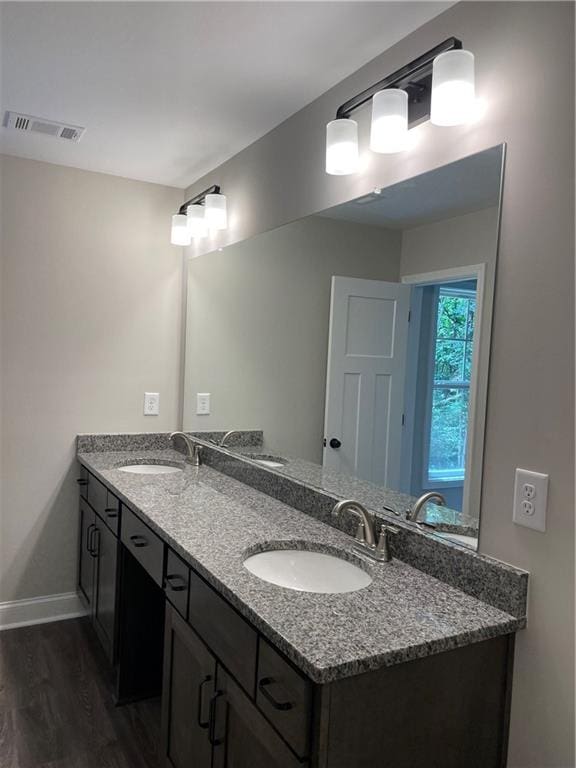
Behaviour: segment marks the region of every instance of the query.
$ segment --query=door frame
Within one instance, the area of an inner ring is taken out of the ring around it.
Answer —
[[[422,287],[450,282],[461,282],[472,279],[476,280],[476,312],[472,358],[472,374],[470,383],[466,455],[462,510],[462,515],[470,515],[472,510],[477,510],[478,519],[480,512],[481,482],[472,483],[472,466],[478,466],[481,481],[483,466],[483,442],[485,433],[488,369],[488,363],[484,371],[480,372],[480,355],[482,347],[490,348],[491,324],[484,330],[485,307],[486,281],[486,262],[472,265],[461,266],[424,273],[405,275],[401,277],[401,282],[415,287]],[[481,446],[476,444],[481,440]]]

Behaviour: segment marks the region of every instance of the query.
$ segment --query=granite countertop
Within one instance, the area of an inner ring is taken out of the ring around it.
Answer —
[[[353,538],[207,466],[193,467],[182,463],[182,454],[172,450],[122,451],[79,453],[77,459],[131,508],[270,641],[315,682],[322,683],[422,657],[522,629],[524,622],[398,560],[375,564],[358,556],[352,548]],[[242,567],[246,555],[273,546],[301,548],[304,541],[320,551],[337,551],[372,574],[373,582],[361,591],[335,595],[298,592],[266,583]],[[138,460],[179,462],[184,468],[183,472],[165,475],[133,475],[119,471],[118,467]]]

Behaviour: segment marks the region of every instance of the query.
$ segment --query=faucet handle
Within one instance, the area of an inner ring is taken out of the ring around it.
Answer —
[[[395,535],[400,532],[399,528],[386,524],[382,524],[381,527],[376,550],[379,555],[381,560],[388,563],[392,558],[389,547],[389,534]]]
[[[401,513],[399,512],[394,508],[385,504],[381,506],[383,510],[389,512],[398,517],[400,517]]]
[[[359,521],[357,525],[356,534],[355,538],[359,542],[366,544],[365,530],[365,526],[363,522]]]

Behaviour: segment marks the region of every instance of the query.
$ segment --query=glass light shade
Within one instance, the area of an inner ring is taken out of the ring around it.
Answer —
[[[200,238],[206,236],[208,232],[207,223],[206,225],[204,205],[196,204],[187,206],[187,218],[189,234],[193,238]]]
[[[171,244],[181,246],[185,246],[190,245],[191,241],[190,233],[188,229],[187,216],[183,214],[176,214],[172,216],[171,240]]]
[[[397,153],[406,149],[408,140],[408,95],[406,91],[399,89],[386,89],[375,94],[372,101],[372,114],[370,147],[373,151],[381,153]]]
[[[358,126],[355,120],[348,119],[337,119],[328,123],[326,127],[326,173],[333,175],[345,175],[353,173],[358,169],[359,160],[358,143]]]
[[[226,196],[221,194],[208,194],[205,198],[205,218],[207,226],[211,229],[216,230],[222,230],[227,228],[227,211]]]
[[[474,55],[470,51],[462,50],[453,50],[441,54],[433,61],[433,68],[431,105],[431,123],[442,126],[451,126],[460,125],[472,120],[475,114],[475,86]]]

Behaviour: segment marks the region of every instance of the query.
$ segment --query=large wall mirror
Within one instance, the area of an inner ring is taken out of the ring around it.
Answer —
[[[249,455],[275,470],[405,516],[423,494],[435,493],[418,518],[433,533],[475,548],[478,537],[485,419],[504,147],[497,146],[414,178],[189,261],[184,424],[186,430],[262,429],[263,445]],[[210,414],[197,414],[197,393],[210,393]]]

